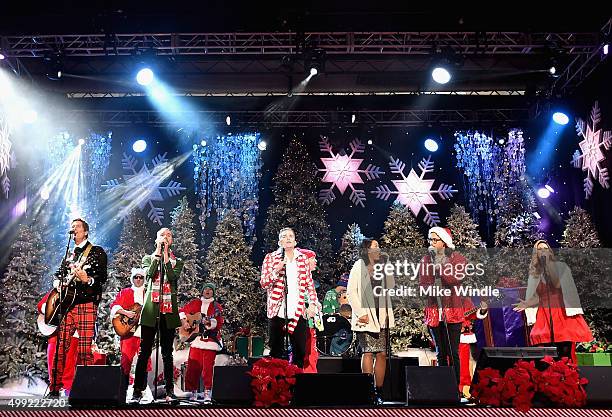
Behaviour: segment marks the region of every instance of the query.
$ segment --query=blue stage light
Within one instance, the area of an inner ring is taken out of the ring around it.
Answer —
[[[145,151],[147,144],[145,140],[140,139],[135,141],[132,146],[134,152],[139,153]]]
[[[561,125],[565,125],[569,123],[569,118],[565,113],[561,112],[555,112],[552,117],[553,121],[558,124]]]
[[[152,70],[148,68],[144,68],[137,72],[136,79],[137,81],[140,85],[147,86],[151,84],[154,78],[154,74]]]
[[[433,139],[429,138],[425,140],[424,145],[427,150],[431,152],[435,152],[437,151],[439,147],[437,142]]]

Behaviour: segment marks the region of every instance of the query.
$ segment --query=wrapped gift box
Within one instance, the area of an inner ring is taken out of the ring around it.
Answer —
[[[238,336],[235,341],[235,349],[238,354],[244,358],[257,357],[263,356],[264,348],[264,341],[263,337],[259,336]]]
[[[576,353],[578,365],[581,366],[612,366],[612,353]]]
[[[528,336],[523,313],[518,313],[513,310],[513,305],[525,296],[525,287],[518,287],[516,288],[499,288],[501,295],[501,299],[493,301],[489,304],[489,315],[483,320],[476,320],[474,326],[474,330],[476,334],[479,348],[485,347],[517,347],[528,346]]]

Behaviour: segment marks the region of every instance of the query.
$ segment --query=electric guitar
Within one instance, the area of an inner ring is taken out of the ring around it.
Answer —
[[[133,311],[137,314],[131,318],[123,314],[118,313],[113,317],[112,322],[113,327],[117,335],[121,337],[125,337],[135,332],[138,325],[142,308],[142,305],[138,303],[134,303],[133,305],[128,308],[123,310],[129,311]]]
[[[60,282],[59,288],[53,288],[50,293],[45,306],[45,323],[48,325],[59,326],[59,311],[66,312],[71,308],[76,298],[77,293],[76,284],[76,274],[70,271]],[[81,257],[82,259],[73,264],[74,268],[73,271],[79,268],[86,270],[90,268],[90,265],[86,265],[87,257],[89,250],[87,248]]]

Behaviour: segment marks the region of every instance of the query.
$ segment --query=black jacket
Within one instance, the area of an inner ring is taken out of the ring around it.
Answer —
[[[107,256],[103,248],[99,246],[93,246],[88,255],[85,264],[90,266],[85,270],[88,276],[94,279],[94,283],[91,285],[77,281],[76,284],[76,297],[74,305],[91,302],[98,304],[101,300],[104,287],[107,277]],[[55,274],[55,278],[62,279],[68,274],[69,270],[68,263],[64,262]],[[83,249],[85,250],[93,244],[89,241]]]

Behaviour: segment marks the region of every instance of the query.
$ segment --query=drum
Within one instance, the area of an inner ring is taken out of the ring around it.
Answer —
[[[323,315],[323,331],[317,330],[316,348],[322,355],[329,356],[341,356],[349,350],[353,344],[354,338],[350,323],[347,319],[337,314],[331,315]]]

